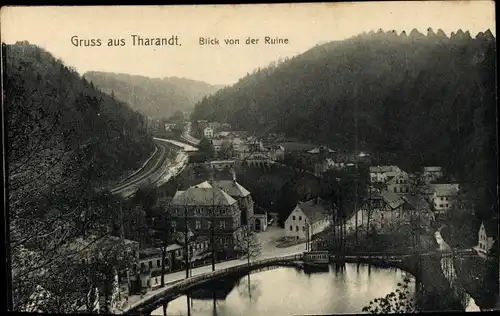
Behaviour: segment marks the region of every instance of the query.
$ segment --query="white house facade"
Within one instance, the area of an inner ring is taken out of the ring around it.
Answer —
[[[332,216],[329,213],[329,209],[324,201],[319,198],[315,198],[306,202],[299,202],[295,208],[288,217],[285,223],[285,238],[304,239],[309,238],[323,231],[330,226]]]
[[[370,181],[373,183],[384,183],[394,177],[401,172],[400,168],[396,166],[370,166],[369,170],[370,172]]]
[[[206,127],[203,131],[204,137],[209,139],[213,138],[214,134],[214,130],[210,127]]]
[[[494,222],[482,222],[479,229],[478,238],[478,244],[475,248],[478,253],[481,257],[485,257],[492,248],[497,238],[498,232],[498,223]]]
[[[432,198],[435,211],[439,214],[445,213],[451,209],[456,199],[456,197],[459,191],[459,184],[439,184],[434,187],[433,199]]]

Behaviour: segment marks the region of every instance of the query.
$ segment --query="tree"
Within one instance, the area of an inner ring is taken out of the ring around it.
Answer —
[[[256,233],[248,226],[243,226],[240,237],[235,246],[235,250],[236,250],[243,256],[247,258],[247,264],[250,265],[250,260],[259,257],[261,253],[262,248],[260,242],[257,237]]]
[[[209,139],[208,139],[204,137],[204,138],[201,139],[198,146],[199,150],[199,152],[203,157],[206,160],[212,158],[214,154],[214,149]]]
[[[49,312],[64,313],[75,311],[77,298],[86,296],[88,288],[84,293],[78,290],[85,280],[74,277],[75,267],[68,265],[68,259],[79,253],[68,248],[79,238],[94,235],[101,237],[108,235],[108,228],[119,221],[116,207],[111,207],[112,197],[101,190],[107,181],[117,180],[127,169],[134,168],[148,156],[153,144],[141,121],[141,116],[126,106],[121,106],[109,96],[102,93],[86,80],[51,56],[48,52],[28,43],[12,45],[3,45],[2,49],[6,60],[4,93],[7,131],[7,152],[9,191],[10,250],[11,260],[13,309],[19,311],[27,307],[37,289],[37,284],[50,294],[49,299],[39,303],[38,309]]]
[[[220,154],[220,158],[225,159],[230,159],[234,157],[234,149],[232,143],[226,140],[225,139],[222,143]]]
[[[256,233],[248,225],[242,227],[242,231],[240,237],[235,246],[235,250],[237,251],[247,258],[247,264],[250,268],[250,260],[256,258],[260,256],[262,250],[260,242],[257,237]],[[248,271],[248,290],[251,300],[251,295],[252,291],[250,279],[250,271]]]
[[[377,298],[370,302],[368,306],[363,307],[362,311],[374,314],[404,313],[414,313],[415,311],[414,299],[413,299],[409,290],[410,278],[405,278],[402,283],[398,283],[398,289],[394,292],[392,292],[381,298]]]

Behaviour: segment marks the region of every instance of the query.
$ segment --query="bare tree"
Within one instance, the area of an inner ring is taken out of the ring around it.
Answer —
[[[249,267],[250,264],[250,260],[256,258],[260,256],[262,250],[260,242],[257,237],[256,233],[248,226],[242,226],[241,237],[237,242],[235,247],[241,254],[247,258],[247,263]]]

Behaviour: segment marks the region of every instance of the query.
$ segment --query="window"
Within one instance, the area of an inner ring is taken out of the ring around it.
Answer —
[[[225,220],[221,220],[220,223],[220,229],[225,229]]]
[[[439,204],[439,207],[442,208],[443,206],[443,204]]]
[[[145,264],[143,261],[141,264],[141,269],[144,269],[145,268]]]
[[[151,261],[149,261],[149,268],[152,269],[153,267],[153,262]]]
[[[160,267],[161,265],[159,258],[157,261],[157,267]]]
[[[290,231],[293,231],[293,228],[291,224],[290,227]]]
[[[299,217],[299,221],[303,220],[302,219],[300,215]]]
[[[296,226],[296,232],[300,231],[299,230],[299,226]]]
[[[292,220],[295,221],[295,216],[292,216]]]
[[[197,220],[196,221],[196,229],[201,229],[201,221]]]

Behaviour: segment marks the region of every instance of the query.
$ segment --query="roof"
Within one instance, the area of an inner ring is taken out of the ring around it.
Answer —
[[[369,168],[370,172],[375,173],[395,172],[401,171],[401,169],[399,167],[391,165],[392,166],[370,166]]]
[[[238,183],[238,182],[230,180],[218,180],[212,182],[212,186],[220,189],[231,196],[232,197],[244,197],[250,195],[250,192]]]
[[[316,198],[318,199],[313,199],[306,202],[300,202],[296,205],[312,223],[316,222],[320,220],[329,215],[329,210],[328,212],[329,207],[327,206],[325,201],[320,198]]]
[[[223,144],[225,140],[223,139],[212,139],[212,145],[221,145]]]
[[[438,184],[431,184],[433,183],[425,185],[424,190],[425,193],[428,194],[433,194],[435,190],[436,186],[438,186]]]
[[[397,174],[397,175],[393,177],[389,180],[387,181],[386,185],[388,185],[395,184],[397,180],[403,178],[403,179],[407,179],[409,178],[407,173],[404,171],[402,171]]]
[[[494,220],[485,220],[487,221],[483,221],[482,224],[484,226],[486,234],[488,237],[492,237],[496,239],[498,235],[498,228],[499,226],[498,221]]]
[[[434,192],[439,196],[453,196],[458,194],[459,189],[459,185],[457,184],[436,184],[436,186],[434,188]]]
[[[235,160],[213,160],[215,161],[211,161],[208,163],[213,164],[220,164],[235,163]]]
[[[267,210],[261,207],[256,205],[254,208],[254,214],[260,214],[264,215],[267,214]]]
[[[442,167],[438,166],[426,166],[428,167],[423,167],[423,171],[426,172],[438,172],[442,171]]]
[[[177,191],[173,198],[171,203],[174,205],[187,206],[201,206],[224,205],[229,206],[234,204],[237,201],[219,188],[207,188],[191,187],[184,191]]]
[[[329,153],[335,153],[335,151],[331,149],[326,147],[320,146],[321,147],[317,147],[312,149],[308,151],[308,153],[315,154],[319,154],[322,149],[326,149]]]
[[[404,200],[399,196],[393,192],[388,190],[384,190],[382,191],[381,192],[381,196],[386,203],[393,209],[398,207],[404,203]]]
[[[414,209],[418,211],[430,211],[430,208],[428,203],[423,196],[419,195],[408,194],[408,195],[403,196],[403,199]]]
[[[139,254],[139,258],[142,259],[154,257],[158,256],[162,254],[162,249],[160,248],[148,248],[140,250]],[[181,249],[184,247],[178,243],[174,243],[167,246],[166,251],[169,252]]]
[[[208,181],[205,181],[196,185],[192,186],[194,188],[212,188],[212,187]]]
[[[304,143],[290,142],[285,142],[278,145],[282,146],[285,150],[286,151],[306,151],[311,150],[319,146],[316,146],[318,145]]]

